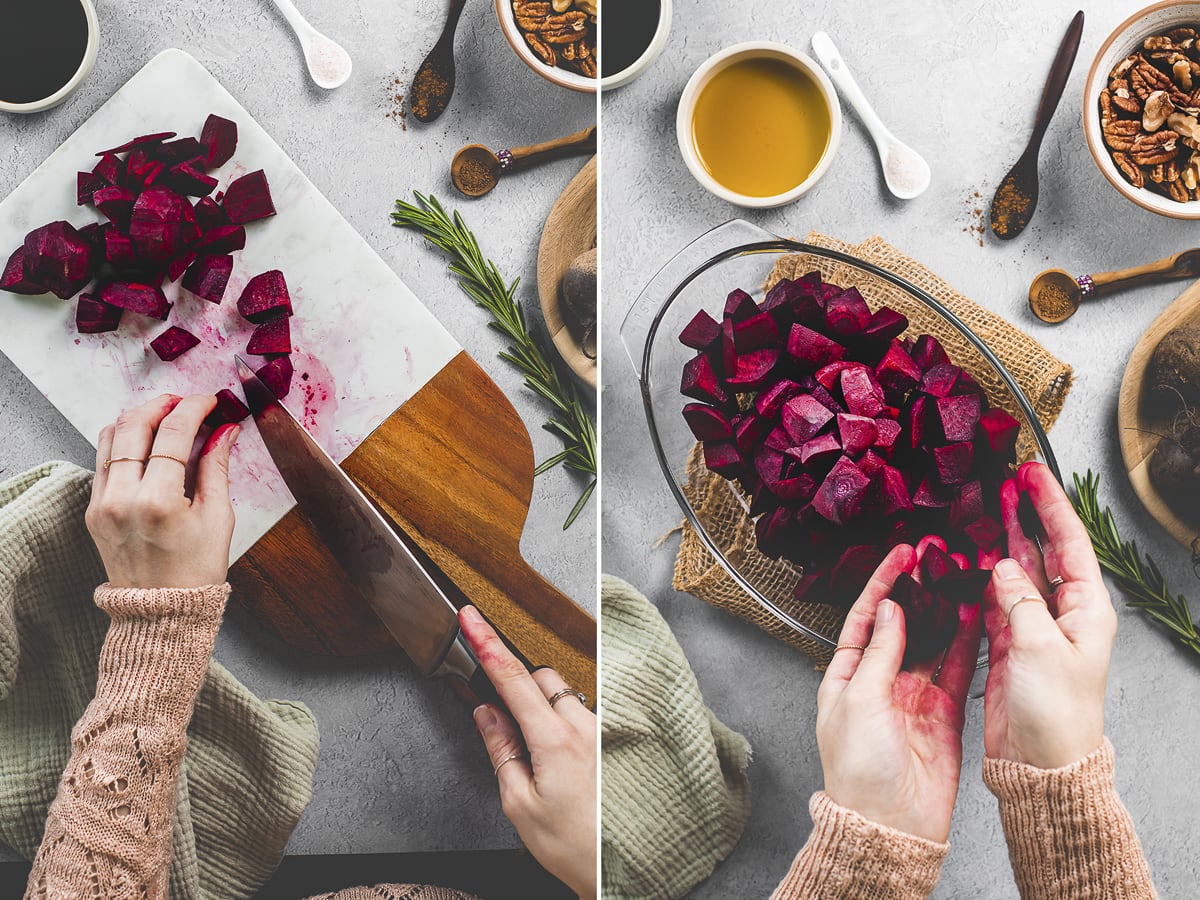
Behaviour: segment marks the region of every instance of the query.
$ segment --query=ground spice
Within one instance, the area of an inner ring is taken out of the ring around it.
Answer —
[[[1012,180],[1006,178],[998,190],[992,202],[991,213],[995,226],[994,230],[999,237],[1005,237],[1011,232],[1016,234],[1028,223],[1030,197]]]
[[[407,130],[406,118],[408,113],[405,103],[405,95],[403,89],[404,82],[400,76],[390,76],[385,83],[385,102],[388,107],[384,117],[401,125],[402,130]]]
[[[972,195],[967,198],[967,204],[971,218],[968,224],[962,227],[962,231],[966,233],[982,247],[984,246],[984,236],[986,229],[983,217],[983,210],[981,204],[982,194],[976,190]]]
[[[430,107],[446,94],[450,86],[443,76],[430,68],[419,70],[412,86],[411,99],[411,108],[414,115],[423,120],[431,113]]]
[[[1070,316],[1074,311],[1075,305],[1072,300],[1072,296],[1057,283],[1051,281],[1041,285],[1037,293],[1034,302],[1039,317],[1049,321],[1060,321]]]
[[[480,160],[467,155],[461,162],[457,169],[455,182],[467,195],[478,195],[486,192],[496,185],[496,180],[490,168]]]

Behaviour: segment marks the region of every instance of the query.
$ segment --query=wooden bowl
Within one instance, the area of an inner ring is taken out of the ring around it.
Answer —
[[[1149,513],[1181,544],[1190,550],[1200,536],[1200,508],[1190,517],[1184,517],[1170,507],[1151,481],[1149,474],[1149,459],[1162,434],[1169,432],[1174,414],[1169,411],[1159,411],[1147,400],[1149,388],[1147,374],[1153,352],[1164,336],[1178,326],[1200,320],[1200,281],[1187,289],[1157,317],[1137,343],[1126,366],[1120,389],[1117,414],[1121,454],[1134,491]]]
[[[582,253],[595,247],[597,236],[597,159],[594,155],[561,194],[548,215],[542,233],[538,256],[537,279],[540,303],[545,323],[557,350],[565,363],[578,377],[593,389],[597,388],[597,359],[586,354],[564,320],[560,292],[561,279],[573,262]]]

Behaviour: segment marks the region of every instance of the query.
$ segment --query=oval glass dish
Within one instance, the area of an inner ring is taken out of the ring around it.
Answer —
[[[1017,450],[1020,460],[1041,459],[1062,482],[1049,441],[1026,394],[984,340],[930,294],[896,274],[843,252],[782,238],[742,220],[733,220],[699,237],[673,257],[640,293],[621,326],[620,337],[639,379],[650,440],[663,473],[677,503],[707,549],[738,586],[766,612],[802,637],[829,651],[835,647],[842,615],[831,616],[831,606],[793,600],[791,589],[800,578],[800,570],[781,560],[764,565],[765,558],[752,546],[740,545],[736,553],[729,553],[715,533],[728,534],[730,502],[694,503],[696,478],[709,475],[693,451],[697,443],[681,413],[687,399],[679,392],[683,366],[696,352],[678,342],[679,333],[701,308],[720,320],[727,293],[740,287],[761,303],[765,284],[820,269],[824,279],[844,287],[856,286],[873,310],[884,304],[910,318],[909,334],[929,333],[943,343],[955,364],[972,373],[984,388],[990,402],[1015,416],[1022,425]],[[727,490],[749,519],[749,499],[734,482],[716,478],[712,491]]]

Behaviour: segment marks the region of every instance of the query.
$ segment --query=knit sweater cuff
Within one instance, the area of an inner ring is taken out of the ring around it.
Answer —
[[[810,809],[815,828],[785,878],[773,895],[773,900],[847,900],[854,897],[863,900],[914,900],[928,897],[937,882],[950,844],[934,842],[870,821],[854,811],[838,805],[822,791],[811,798]]]
[[[1000,811],[1015,875],[1022,897],[1101,896],[1108,898],[1145,898],[1155,896],[1150,874],[1131,819],[1116,792],[1114,780],[1114,749],[1106,737],[1099,748],[1075,763],[1057,769],[1042,769],[1013,761],[984,758],[984,781],[1000,802]]]
[[[192,705],[207,669],[230,589],[228,584],[189,588],[145,589],[115,588],[105,583],[95,590],[95,605],[109,613],[112,621],[100,656],[96,698],[118,714],[148,723],[190,716]]]

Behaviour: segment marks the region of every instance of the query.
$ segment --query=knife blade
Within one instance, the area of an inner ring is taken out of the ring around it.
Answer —
[[[444,577],[419,548],[408,544],[347,474],[334,461],[242,358],[234,357],[248,405],[262,439],[303,515],[310,521],[337,562],[423,675],[458,677],[477,698],[496,702],[495,692],[458,627],[457,610],[440,582]]]

